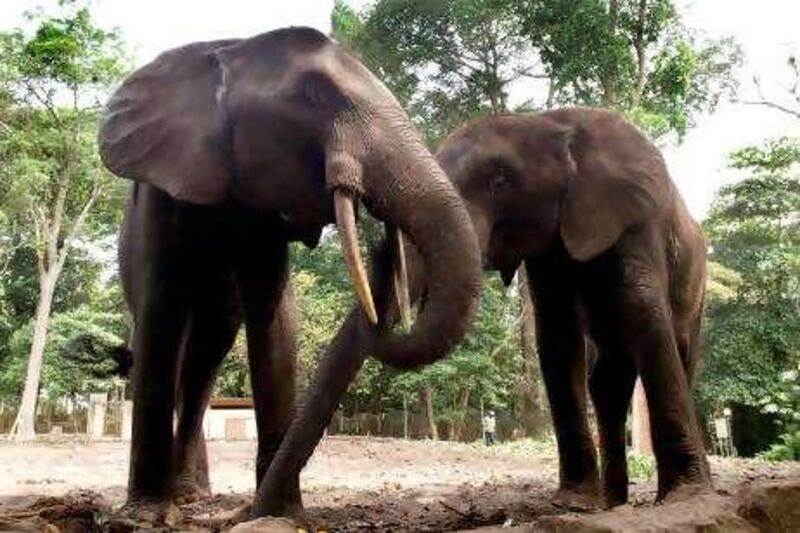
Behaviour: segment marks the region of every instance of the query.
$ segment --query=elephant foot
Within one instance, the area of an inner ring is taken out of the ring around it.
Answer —
[[[250,521],[251,504],[247,503],[239,506],[233,509],[221,512],[209,517],[209,516],[190,518],[192,525],[214,531],[226,531],[236,525]]]
[[[628,501],[628,496],[627,485],[623,490],[618,487],[610,488],[606,488],[604,494],[604,505],[606,509],[611,509],[618,506],[625,505]]]
[[[173,527],[179,524],[182,520],[182,514],[178,507],[169,501],[147,500],[134,499],[136,500],[129,500],[120,510],[116,512],[112,522],[121,525],[130,525],[137,529],[147,529],[161,527]]]
[[[251,520],[257,518],[270,516],[277,517],[290,517],[302,522],[306,519],[302,501],[298,476],[292,476],[290,481],[277,482],[274,476],[266,475],[262,481],[254,500],[250,515]]]
[[[597,484],[590,483],[583,485],[569,488],[563,487],[559,488],[551,499],[551,503],[556,506],[572,511],[587,512],[601,510],[604,506],[603,498],[601,496]]]
[[[713,492],[713,488],[709,479],[700,479],[673,484],[669,489],[659,487],[658,495],[655,502],[665,504],[687,500],[697,496],[709,494]]]
[[[606,510],[628,503],[628,490],[629,482],[626,470],[624,466],[618,469],[609,469],[605,474],[603,480],[603,497]]]
[[[302,524],[290,519],[282,517],[277,518],[270,516],[255,519],[240,523],[228,531],[231,533],[295,533],[300,530]],[[306,530],[304,526],[302,529]]]
[[[172,493],[172,499],[175,504],[179,505],[183,505],[196,502],[210,496],[211,492],[209,486],[198,481],[195,476],[189,474],[179,476]]]
[[[284,498],[282,499],[272,499],[266,502],[255,502],[250,512],[250,519],[252,520],[257,518],[270,516],[275,517],[286,517],[295,519],[302,522],[306,519],[305,510],[300,500],[292,498]]]

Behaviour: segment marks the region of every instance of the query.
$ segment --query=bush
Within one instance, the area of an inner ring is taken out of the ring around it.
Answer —
[[[782,442],[778,444],[774,444],[767,450],[757,455],[758,458],[771,461],[785,461],[800,460],[800,430],[790,433],[782,434],[780,438]]]
[[[631,452],[627,455],[628,472],[630,479],[645,481],[652,479],[656,472],[656,467],[654,458],[650,455],[644,455]]]

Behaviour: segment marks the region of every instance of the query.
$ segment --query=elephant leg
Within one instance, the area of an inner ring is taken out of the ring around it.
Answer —
[[[368,327],[363,313],[360,308],[351,312],[337,334],[326,349],[317,369],[313,383],[306,391],[302,405],[287,432],[283,441],[259,487],[251,512],[251,518],[266,516],[296,516],[302,508],[292,504],[290,496],[294,491],[302,469],[314,451],[349,385],[355,378],[367,355],[366,344],[360,331]]]
[[[559,453],[560,485],[553,502],[569,508],[582,509],[592,509],[600,506],[599,480],[595,448],[588,424],[586,408],[586,359],[584,333],[578,314],[576,288],[568,276],[568,267],[558,260],[549,258],[535,261],[528,260],[527,265],[532,295],[536,308],[536,329],[541,368],[549,400]]]
[[[258,446],[256,462],[256,487],[260,484],[274,457],[294,414],[296,348],[295,343],[296,330],[293,289],[287,280],[288,274],[286,250],[284,245],[277,262],[273,256],[268,264],[251,264],[240,273],[246,328],[251,380],[256,411],[256,420],[258,432]],[[282,495],[285,499],[281,504],[291,508],[301,508],[299,485],[299,476],[287,481],[287,492]],[[270,275],[264,275],[266,267],[271,270]]]
[[[178,391],[178,419],[174,450],[176,480],[172,499],[179,503],[188,503],[210,494],[207,454],[202,428],[203,417],[211,394],[219,365],[232,346],[241,322],[241,312],[239,308],[235,287],[231,279],[220,275],[216,280],[208,279],[202,290],[196,293],[200,300],[193,303],[191,324],[186,338]]]
[[[628,480],[625,431],[625,426],[636,377],[636,369],[630,360],[619,352],[607,353],[603,349],[590,377],[590,391],[596,413],[600,438],[601,460],[601,475],[606,506],[612,507],[626,503],[628,498]]]
[[[137,304],[134,311],[136,325],[133,340],[134,363],[133,368],[133,421],[128,489],[128,501],[125,512],[148,519],[161,520],[168,505],[172,487],[173,459],[173,424],[178,356],[182,339],[188,323],[187,295],[190,288],[184,276],[184,255],[171,236],[169,216],[174,212],[170,206],[156,201],[153,210],[148,210],[142,238],[147,241],[147,255],[150,259],[139,266],[137,274]]]
[[[690,390],[688,377],[679,353],[664,284],[666,277],[658,266],[664,263],[656,252],[642,253],[639,248],[628,254],[621,268],[618,325],[627,350],[641,377],[648,401],[654,453],[658,464],[658,500],[670,497],[678,497],[698,491],[707,490],[710,486],[710,476]]]
[[[369,332],[374,330],[360,307],[356,307],[349,314],[324,352],[318,365],[312,383],[305,392],[302,404],[292,422],[266,474],[260,484],[251,512],[251,517],[297,515],[302,509],[286,503],[290,500],[286,495],[292,492],[301,471],[314,451],[348,387],[354,380],[368,354],[370,345]],[[385,246],[373,259],[374,272],[372,283],[376,306],[379,311],[379,316],[383,316],[392,295],[391,284],[391,274],[395,260],[392,255],[387,255]],[[412,300],[416,299],[423,284],[412,277],[410,281]],[[387,322],[393,321],[390,315]]]
[[[294,408],[296,351],[296,332],[293,288],[288,282],[274,318],[265,332],[261,329],[256,329],[255,335],[247,335],[252,346],[250,362],[252,372],[251,377],[254,396],[258,405],[267,407],[258,411],[259,445],[256,464],[256,486],[258,486],[272,461],[286,431],[290,423]]]
[[[697,366],[701,356],[700,348],[701,338],[702,315],[699,313],[688,319],[688,323],[682,326],[680,326],[673,316],[674,328],[678,349],[685,373],[690,392],[693,387]],[[702,442],[703,435],[700,424],[701,417],[695,408],[694,412],[697,423],[698,431]],[[707,477],[711,478],[710,466],[707,461],[703,461],[703,467],[705,468]]]
[[[589,388],[597,419],[598,432],[600,437],[601,473],[605,503],[608,508],[626,503],[628,498],[628,480],[625,427],[637,374],[635,365],[626,351],[624,339],[619,335],[615,310],[610,303],[615,299],[616,286],[614,275],[614,262],[607,256],[579,266],[579,282],[582,302],[587,313],[587,322],[593,342],[598,348],[598,358],[590,374]]]

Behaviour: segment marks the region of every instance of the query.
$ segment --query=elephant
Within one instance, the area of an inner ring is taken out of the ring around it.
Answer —
[[[710,489],[710,474],[690,390],[699,356],[699,340],[704,294],[706,250],[701,228],[692,218],[669,175],[660,151],[634,126],[616,112],[578,106],[535,114],[486,117],[469,122],[446,138],[437,150],[437,158],[465,201],[482,250],[484,268],[499,271],[507,285],[521,264],[526,270],[535,311],[540,364],[549,399],[559,452],[561,482],[554,501],[572,507],[614,506],[628,501],[628,480],[625,447],[625,422],[637,374],[641,377],[650,408],[653,446],[658,468],[658,500],[679,497]],[[587,339],[598,353],[589,380],[589,390],[598,420],[602,476],[598,472],[595,450],[586,415]]]
[[[101,161],[114,174],[134,181],[121,234],[120,267],[135,325],[133,336],[133,425],[126,513],[163,520],[170,501],[187,488],[190,494],[207,483],[200,422],[216,372],[241,323],[245,321],[258,427],[257,485],[273,460],[293,413],[294,359],[288,244],[296,240],[314,248],[326,224],[337,223],[346,268],[353,279],[359,303],[354,313],[364,330],[358,332],[385,363],[408,367],[442,357],[463,337],[474,314],[480,287],[480,252],[464,204],[392,94],[358,60],[324,34],[310,28],[291,27],[243,39],[194,43],[166,52],[128,77],[112,96],[102,115],[98,139]],[[386,307],[379,291],[373,294],[359,248],[356,217],[359,206],[385,224],[392,265],[371,279],[378,289],[388,283],[397,296],[390,309],[409,320],[409,331],[397,332],[376,323]],[[410,324],[402,244],[413,243],[428,276],[424,305]],[[252,508],[254,515],[295,513],[302,506],[297,477],[285,480],[285,491],[266,502],[259,490]],[[173,431],[173,415],[178,410],[177,431]]]
[[[701,229],[691,217],[670,178],[659,150],[618,113],[593,108],[569,108],[532,115],[509,115],[476,119],[444,139],[436,156],[465,201],[482,249],[484,269],[499,271],[507,285],[524,262],[535,310],[540,361],[552,412],[559,453],[560,483],[553,500],[559,505],[581,509],[620,505],[628,499],[628,481],[625,442],[625,422],[637,373],[641,375],[651,409],[650,417],[659,476],[657,499],[678,498],[710,489],[710,475],[689,391],[699,357],[699,333],[704,294],[705,247]],[[371,350],[370,334],[361,315],[354,309],[322,358],[317,374],[260,487],[265,495],[285,493],[285,480],[297,475],[312,454],[343,395]],[[602,458],[602,487],[586,413],[587,349],[595,354],[589,387],[598,420]],[[411,246],[406,249],[412,301],[424,294],[425,274]],[[393,301],[392,288],[384,282],[380,289],[383,301]],[[391,258],[375,262],[385,270],[391,270]]]

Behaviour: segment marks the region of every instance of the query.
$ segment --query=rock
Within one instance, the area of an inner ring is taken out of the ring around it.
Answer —
[[[764,483],[751,486],[743,489],[736,497],[740,502],[737,513],[759,528],[764,531],[800,531],[800,480],[783,480],[783,481]]]
[[[713,533],[775,531],[800,531],[800,479],[755,484],[742,490],[734,497],[718,494],[706,494],[671,503],[635,508],[629,505],[618,507],[610,511],[588,514],[575,513],[543,517],[535,523],[521,527],[504,528],[503,531],[526,532],[548,532],[605,533],[628,532],[652,533],[659,532],[696,532]]]
[[[229,533],[298,533],[298,528],[291,519],[281,517],[277,518],[273,517],[265,517],[241,523],[229,530]]]
[[[595,533],[628,532],[688,532],[702,531],[707,533],[748,532],[758,533],[757,529],[735,513],[736,506],[730,499],[715,495],[707,495],[680,502],[654,506],[648,509],[635,509],[627,505],[610,511],[593,514],[572,514],[544,518],[539,524],[545,531],[560,532]]]

